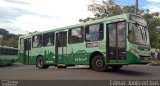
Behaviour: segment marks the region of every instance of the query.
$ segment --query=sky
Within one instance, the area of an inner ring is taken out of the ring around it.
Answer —
[[[30,32],[39,31],[43,31],[53,29],[55,28],[67,26],[79,23],[78,21],[81,17],[83,19],[87,17],[93,17],[94,14],[92,12],[88,11],[88,5],[92,3],[92,0],[0,0],[0,28],[3,28],[7,30],[11,33],[18,34],[26,34]],[[139,0],[139,8],[144,9],[144,10],[149,9],[151,13],[152,12],[156,12],[154,11],[160,12],[160,0]],[[136,0],[114,0],[116,4],[121,5],[134,5],[134,1]]]

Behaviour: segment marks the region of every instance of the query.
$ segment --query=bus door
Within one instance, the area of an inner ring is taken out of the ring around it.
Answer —
[[[25,39],[24,42],[24,64],[29,64],[29,59],[31,51],[31,38],[27,38],[29,39]]]
[[[67,31],[63,32],[56,33],[56,45],[55,49],[56,47],[55,52],[57,66],[64,66],[65,65],[65,61],[63,60],[65,60],[65,56],[67,53]]]
[[[119,21],[121,22],[118,22],[107,24],[107,30],[108,34],[107,32],[107,37],[106,37],[108,41],[107,42],[108,48],[105,49],[107,49],[108,57],[108,62],[111,63],[126,63],[126,23],[123,21]]]

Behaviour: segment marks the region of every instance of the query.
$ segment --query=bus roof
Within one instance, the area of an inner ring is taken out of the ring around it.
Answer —
[[[85,22],[82,22],[78,24],[67,26],[54,29],[44,31],[40,32],[36,32],[34,33],[21,36],[20,37],[20,38],[27,37],[34,35],[45,33],[53,31],[59,32],[57,31],[67,30],[73,28],[87,25],[92,24],[98,23],[102,22],[109,21],[116,19],[124,19],[122,20],[127,19],[128,19],[128,18],[130,14],[135,15],[131,13],[125,13],[123,14],[114,16],[102,18],[102,19],[93,20]]]

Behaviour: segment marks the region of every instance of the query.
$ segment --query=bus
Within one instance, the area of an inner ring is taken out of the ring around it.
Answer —
[[[19,50],[18,57],[19,61],[24,64],[32,64],[41,69],[46,68],[53,65],[59,68],[66,68],[67,66],[82,65],[89,65],[89,68],[99,71],[104,71],[107,67],[111,68],[115,70],[120,69],[123,65],[136,64],[146,64],[150,62],[150,56],[151,58],[149,35],[146,21],[141,16],[132,14],[130,13],[126,13],[124,14],[118,15],[101,19],[93,20],[94,21],[83,22],[79,24],[69,26],[50,30],[26,35],[19,37],[18,52]]]
[[[5,46],[0,46],[0,65],[11,65],[16,62],[18,61],[18,48],[16,48]]]

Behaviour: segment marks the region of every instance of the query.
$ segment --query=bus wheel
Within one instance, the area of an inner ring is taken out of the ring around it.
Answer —
[[[93,70],[98,71],[105,71],[106,70],[106,66],[104,60],[104,58],[100,55],[95,56],[92,60],[92,66]]]
[[[45,67],[43,58],[42,57],[38,57],[36,64],[36,65],[39,69],[43,69]]]
[[[116,71],[116,70],[120,70],[120,67],[121,69],[123,65],[114,65],[116,66],[111,66],[112,69]]]

